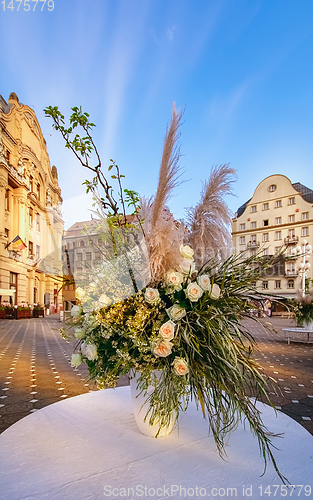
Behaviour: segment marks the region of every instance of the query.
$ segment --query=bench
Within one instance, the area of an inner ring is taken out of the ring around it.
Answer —
[[[286,334],[287,343],[290,344],[291,339],[290,338],[290,333],[303,333],[307,334],[307,342],[310,343],[310,333],[313,334],[313,329],[304,328],[300,327],[295,327],[297,328],[283,328],[283,331],[287,333]],[[298,339],[295,341],[299,341]]]

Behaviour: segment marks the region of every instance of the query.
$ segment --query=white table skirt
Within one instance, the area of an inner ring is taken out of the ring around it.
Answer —
[[[264,491],[268,485],[280,485],[276,498],[281,498],[281,483],[271,464],[262,478],[264,461],[260,455],[257,440],[243,423],[232,433],[227,448],[228,458],[226,462],[219,457],[212,437],[208,435],[207,423],[192,403],[186,413],[180,417],[178,428],[165,438],[149,438],[139,433],[132,413],[129,387],[122,387],[114,390],[96,391],[50,405],[20,420],[0,435],[0,500],[78,500],[112,498],[150,498],[159,499],[168,498],[227,497],[232,495],[238,498],[270,498]],[[313,498],[313,437],[300,425],[279,411],[276,416],[274,411],[270,406],[260,405],[263,421],[272,432],[285,434],[283,438],[274,438],[273,442],[279,449],[273,452],[281,471],[293,485],[311,485]],[[293,494],[298,498],[308,498],[302,489],[300,496]]]

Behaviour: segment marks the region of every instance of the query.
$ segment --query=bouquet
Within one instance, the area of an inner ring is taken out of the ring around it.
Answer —
[[[292,303],[294,313],[296,322],[298,326],[303,326],[306,324],[308,325],[313,322],[313,291],[312,289],[306,293],[303,294],[305,295],[299,294],[298,300],[294,300]]]
[[[235,171],[227,165],[214,168],[208,181],[204,184],[200,202],[194,207],[188,208],[185,222],[175,220],[166,205],[179,178],[179,149],[177,145],[181,115],[173,108],[171,123],[166,133],[157,191],[152,199],[140,198],[136,191],[122,190],[122,176],[116,163],[111,160],[109,171],[115,169],[112,177],[118,184],[118,201],[114,196],[112,187],[101,169],[100,157],[91,137],[89,115],[74,107],[70,128],[65,128],[64,117],[57,108],[48,107],[44,112],[53,119],[55,129],[60,131],[66,141],[83,165],[95,172],[92,181],[86,181],[87,189],[93,192],[97,208],[93,215],[98,222],[100,249],[103,260],[97,265],[87,267],[82,276],[75,276],[77,305],[73,306],[71,323],[77,343],[71,364],[77,368],[83,361],[88,365],[90,377],[97,381],[99,388],[115,387],[119,376],[133,371],[140,372],[139,387],[145,393],[149,385],[154,385],[155,391],[147,398],[149,405],[149,423],[159,422],[163,427],[168,425],[173,413],[177,416],[187,408],[190,400],[194,400],[208,422],[220,454],[224,455],[227,436],[244,417],[256,435],[266,464],[269,457],[283,482],[271,450],[271,433],[264,426],[255,402],[262,397],[268,401],[268,384],[271,380],[265,380],[254,357],[255,341],[242,322],[246,318],[257,320],[252,314],[251,301],[257,300],[262,304],[267,295],[256,291],[255,284],[265,268],[274,264],[260,255],[247,258],[231,255],[231,237],[228,229],[231,215],[223,199],[224,195],[230,193]],[[71,137],[74,128],[79,125],[85,130],[85,137]],[[98,165],[93,168],[90,164],[91,153],[95,153]],[[160,370],[163,376],[159,380],[154,374],[155,370]],[[125,204],[132,208],[132,214],[126,214]],[[99,194],[99,187],[103,189],[104,195]]]

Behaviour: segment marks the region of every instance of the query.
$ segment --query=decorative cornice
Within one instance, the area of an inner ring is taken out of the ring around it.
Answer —
[[[15,140],[7,130],[5,124],[2,120],[0,120],[0,124],[3,135],[5,135],[9,140],[12,144],[16,145],[16,141]]]
[[[8,164],[7,162],[6,167],[9,173],[18,183],[23,185],[27,185],[27,180],[25,176],[26,175],[20,175],[15,167],[11,164]]]

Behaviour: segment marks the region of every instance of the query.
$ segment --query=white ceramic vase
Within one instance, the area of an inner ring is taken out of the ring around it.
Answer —
[[[309,321],[311,322],[304,322],[303,327],[304,325],[304,328],[311,330],[313,330],[313,321]]]
[[[140,389],[137,389],[138,381],[141,374],[140,372],[132,372],[131,375],[130,383],[133,411],[137,425],[141,433],[150,437],[159,437],[163,437],[171,433],[174,427],[176,419],[173,413],[170,424],[170,426],[162,427],[158,435],[160,424],[149,425],[149,419],[151,415],[151,409],[146,419],[144,419],[149,409],[149,402],[145,403],[147,399],[153,392],[155,388],[153,386],[149,386],[146,393],[144,390],[140,395]],[[162,371],[157,371],[157,370],[152,373],[160,380],[162,376]]]

